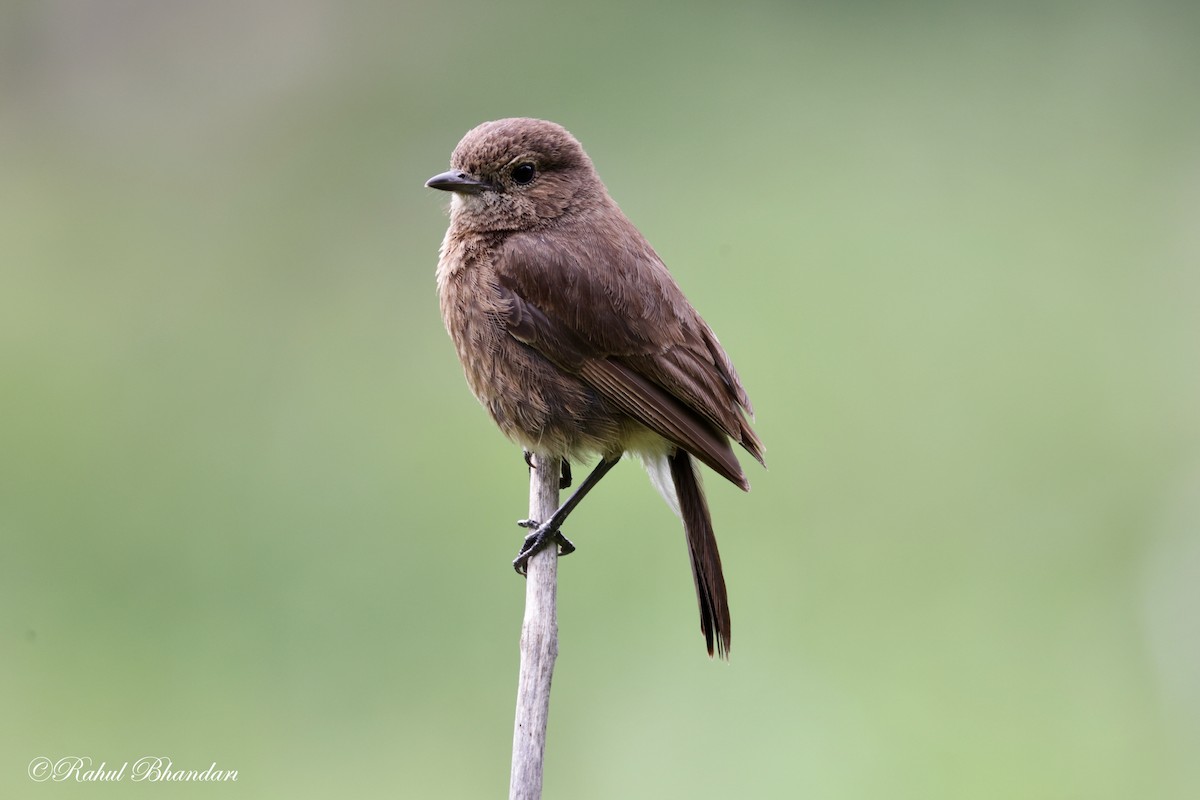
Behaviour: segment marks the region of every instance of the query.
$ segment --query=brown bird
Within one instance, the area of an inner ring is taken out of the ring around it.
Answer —
[[[451,170],[430,178],[426,186],[452,192],[449,228],[442,243],[436,275],[441,311],[472,390],[503,432],[547,464],[562,458],[564,484],[569,483],[569,460],[599,454],[600,463],[547,522],[522,521],[532,531],[513,565],[522,574],[530,555],[555,540],[566,554],[575,548],[558,531],[569,513],[625,452],[639,455],[656,486],[683,521],[708,651],[726,657],[730,646],[730,613],[717,543],[694,457],[745,491],[750,485],[730,446],[730,437],[763,464],[763,445],[745,419],[753,410],[733,365],[711,329],[689,303],[651,246],[612,200],[579,142],[565,128],[547,121],[519,118],[485,122],[467,133],[452,153]]]

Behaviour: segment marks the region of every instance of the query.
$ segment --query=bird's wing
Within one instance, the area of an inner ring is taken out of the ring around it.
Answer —
[[[743,415],[751,406],[731,363],[715,336],[686,300],[655,253],[631,224],[624,221],[620,230],[586,229],[565,237],[560,230],[551,243],[537,233],[516,234],[505,240],[496,263],[498,286],[507,304],[507,332],[562,368],[580,377],[620,410],[689,451],[732,482],[747,489],[748,484],[725,437],[730,436],[761,462],[762,445]]]

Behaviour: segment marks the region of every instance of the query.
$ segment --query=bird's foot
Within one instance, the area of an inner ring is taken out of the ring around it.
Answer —
[[[561,470],[559,484],[559,489],[562,490],[570,487],[572,483],[572,473],[570,463],[566,458],[561,458]],[[525,463],[530,470],[535,469],[533,462],[533,453],[528,450],[523,450],[523,455]]]
[[[537,552],[552,543],[556,543],[558,547],[558,553],[560,557],[568,555],[576,550],[572,542],[563,535],[560,530],[552,530],[546,525],[542,525],[534,520],[524,519],[517,522],[519,526],[533,530],[525,539],[524,543],[513,564],[515,570],[518,574],[526,575],[528,561]]]

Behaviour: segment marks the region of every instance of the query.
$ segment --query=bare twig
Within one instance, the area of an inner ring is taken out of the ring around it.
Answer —
[[[520,669],[514,729],[510,792],[510,800],[537,800],[541,797],[546,733],[552,676],[558,649],[556,600],[558,544],[552,542],[530,558],[527,567],[526,605],[520,642]],[[558,460],[536,456],[530,475],[530,519],[549,520],[558,506],[560,465]]]

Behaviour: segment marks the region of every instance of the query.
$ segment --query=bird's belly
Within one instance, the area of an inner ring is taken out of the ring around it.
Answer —
[[[455,309],[445,322],[455,344],[469,387],[505,434],[528,450],[553,456],[578,457],[595,453],[616,456],[625,450],[624,442],[635,423],[627,417],[611,409],[593,389],[576,376],[559,368],[535,350],[510,336],[496,316],[479,310]]]

